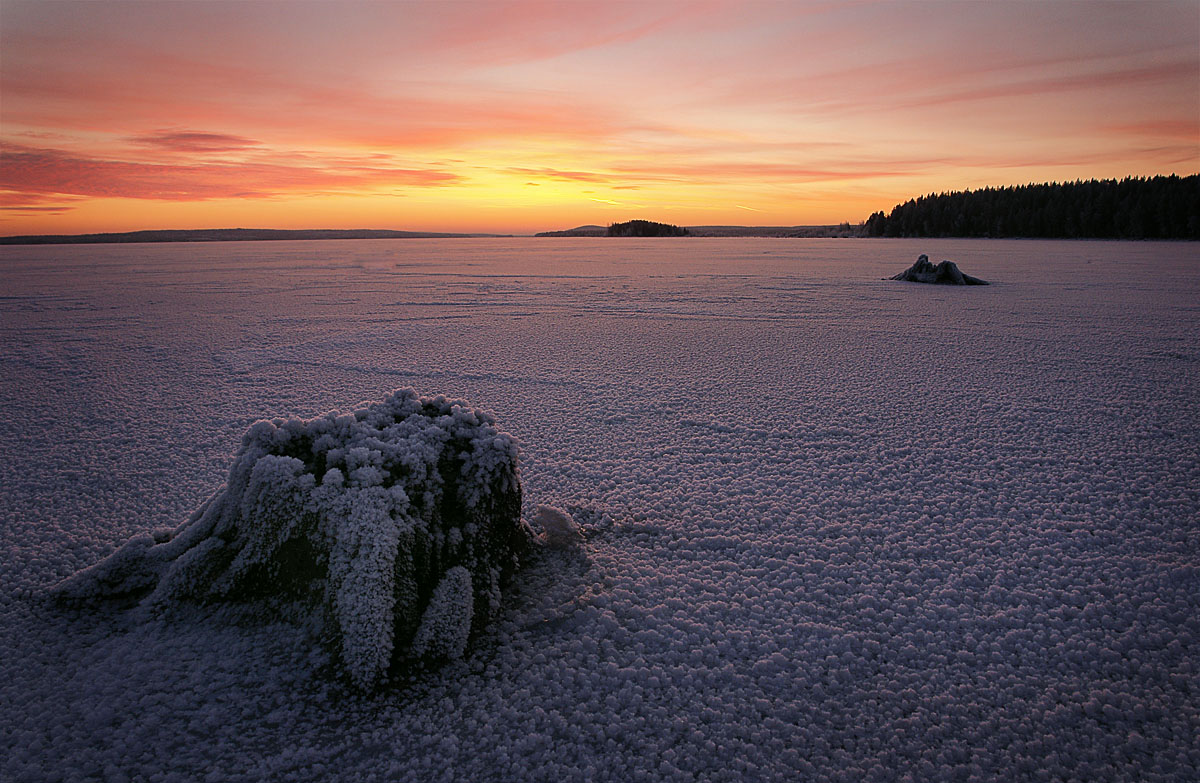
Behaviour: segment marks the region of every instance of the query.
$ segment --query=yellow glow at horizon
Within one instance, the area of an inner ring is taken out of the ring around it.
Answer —
[[[398,169],[434,168],[454,174],[459,180],[435,186],[385,185],[317,192],[298,190],[265,198],[233,198],[184,201],[126,198],[63,198],[73,208],[64,214],[10,214],[0,217],[0,234],[83,233],[161,229],[224,228],[364,228],[465,233],[529,233],[638,218],[662,220],[680,225],[744,224],[777,226],[854,224],[909,198],[947,189],[947,181],[962,189],[1048,180],[1073,170],[1082,178],[1153,174],[1155,170],[1129,172],[1127,161],[1106,166],[1096,164],[1007,166],[1011,181],[997,181],[992,168],[978,170],[934,163],[916,167],[910,172],[883,172],[845,180],[833,176],[792,183],[783,178],[755,178],[756,167],[772,163],[732,152],[718,160],[728,169],[710,171],[695,164],[687,176],[655,173],[675,160],[634,148],[614,150],[556,139],[491,145],[480,142],[455,148],[387,150],[314,144],[305,152],[331,171],[354,172],[356,162],[373,158]],[[246,162],[286,159],[286,148],[273,149],[265,145],[245,157]],[[208,156],[205,161],[238,165],[238,154]]]

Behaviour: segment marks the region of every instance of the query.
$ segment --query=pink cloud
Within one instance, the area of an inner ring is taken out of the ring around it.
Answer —
[[[193,201],[224,198],[268,198],[290,193],[317,193],[386,186],[403,187],[427,187],[453,184],[461,180],[457,174],[438,170],[364,166],[342,167],[292,166],[275,163],[163,164],[80,157],[60,151],[2,144],[4,165],[0,173],[0,188],[23,194],[57,194],[90,197],[110,197],[183,201]]]
[[[696,183],[741,182],[802,183],[826,181],[842,181],[905,176],[951,162],[945,158],[873,161],[868,163],[845,160],[820,166],[765,162],[709,161],[654,163],[628,163],[615,166],[613,170],[626,179],[647,182],[687,182]]]
[[[16,192],[12,191],[0,191],[0,210],[8,214],[23,215],[53,215],[62,214],[73,209],[74,205],[70,203],[61,203],[64,199],[58,195],[53,196],[45,194]]]
[[[130,127],[253,127],[257,139],[187,130],[133,134],[134,143],[159,150],[209,152],[248,149],[255,144],[339,144],[387,149],[440,148],[505,139],[557,138],[606,140],[653,125],[642,118],[633,119],[620,108],[606,107],[591,99],[478,86],[458,88],[452,95],[436,95],[426,88],[402,86],[392,93],[348,79],[338,84],[324,84],[267,75],[226,65],[183,61],[174,54],[141,54],[127,61],[137,67],[72,71],[57,61],[46,67],[5,66],[3,115],[5,123],[130,137]]]
[[[176,152],[193,153],[225,152],[240,151],[259,146],[260,142],[242,137],[228,134],[185,130],[169,131],[165,130],[132,137],[130,140],[135,144],[160,148]]]
[[[1156,82],[1175,82],[1200,75],[1195,61],[1183,60],[1141,67],[1114,69],[1081,74],[1023,79],[1003,84],[952,89],[900,101],[905,107],[926,107],[944,104],[969,102],[1086,90],[1102,89],[1108,92],[1118,87],[1138,86]]]
[[[470,14],[455,20],[443,19],[430,34],[414,42],[419,49],[433,55],[478,66],[536,62],[586,50],[629,43],[666,31],[686,19],[693,19],[716,4],[708,2],[658,4],[650,3],[612,5],[608,3],[563,3],[556,0],[522,0],[508,3],[491,2],[472,5]]]
[[[1194,152],[1200,145],[1200,120],[1193,118],[1189,119],[1154,119],[1130,123],[1122,123],[1103,126],[1100,130],[1121,136],[1143,137],[1148,136],[1174,140],[1190,144]]]

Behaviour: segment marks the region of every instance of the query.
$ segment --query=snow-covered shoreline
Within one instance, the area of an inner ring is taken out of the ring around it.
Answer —
[[[1194,246],[1180,243],[725,240],[666,245],[648,240],[578,240],[566,245],[527,240],[294,243],[248,246],[3,248],[6,282],[0,309],[3,402],[0,537],[0,779],[555,780],[873,780],[986,779],[1187,780],[1200,770],[1197,643],[1200,632],[1200,259]],[[74,614],[48,605],[45,589],[137,533],[176,525],[220,484],[244,428],[256,418],[309,417],[405,386],[470,400],[520,439],[527,513],[541,503],[569,510],[587,535],[581,549],[548,553],[518,583],[493,634],[461,663],[363,698],[331,676],[331,661],[295,624],[257,627],[235,609],[197,609],[194,616],[137,626],[120,605]],[[993,285],[952,291],[880,281],[920,252],[961,262]]]

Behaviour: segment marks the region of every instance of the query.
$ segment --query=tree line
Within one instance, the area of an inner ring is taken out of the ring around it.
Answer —
[[[1147,239],[1200,239],[1200,175],[1180,176],[1179,175],[1037,184],[935,194],[913,199],[893,207],[890,213],[876,212],[863,224],[862,234],[874,237],[981,237]]]

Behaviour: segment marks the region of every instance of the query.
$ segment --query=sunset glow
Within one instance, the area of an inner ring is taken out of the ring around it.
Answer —
[[[0,3],[0,235],[210,227],[363,228],[520,233],[646,217],[683,225],[853,223],[917,194],[987,185],[1200,172],[1200,4],[1184,2],[770,2],[618,3],[24,2]]]

